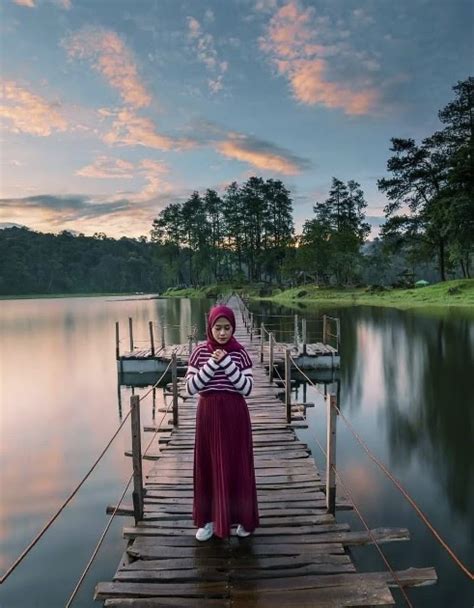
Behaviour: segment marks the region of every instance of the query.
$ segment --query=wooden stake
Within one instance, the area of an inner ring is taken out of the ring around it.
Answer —
[[[336,429],[337,413],[335,407],[337,400],[335,394],[329,393],[326,398],[327,406],[327,452],[326,475],[326,505],[328,513],[335,515],[336,493],[336,480],[335,476],[336,456]]]
[[[152,321],[149,321],[149,328],[150,338],[151,350],[151,354],[152,358],[155,354],[154,337],[153,329],[153,325]]]
[[[287,423],[290,424],[292,419],[291,410],[291,371],[290,350],[286,348],[285,353],[285,397],[286,411]]]
[[[177,359],[176,354],[174,351],[172,354],[172,363],[171,367],[172,375],[172,395],[173,402],[172,406],[173,416],[173,426],[177,427],[179,422],[178,413],[178,393],[177,370]]]
[[[131,317],[129,317],[129,333],[130,347],[130,351],[133,351],[134,347],[133,338],[133,322]]]
[[[133,470],[133,493],[132,493],[134,512],[134,516],[136,524],[143,519],[143,480],[142,465],[141,442],[140,406],[140,398],[137,394],[130,397],[131,413],[132,450]]]
[[[273,332],[270,332],[269,335],[269,382],[272,382],[273,380],[274,371],[273,367],[274,363],[274,349],[273,336]]]
[[[303,354],[306,355],[307,337],[307,322],[306,318],[302,318],[302,344]]]
[[[327,340],[327,316],[325,315],[323,315],[323,340],[322,338],[323,344],[326,344]]]
[[[263,363],[264,357],[264,324],[265,323],[261,322],[260,327],[260,362]]]
[[[116,348],[116,360],[119,360],[120,356],[120,348],[119,329],[119,322],[116,322],[115,325]]]

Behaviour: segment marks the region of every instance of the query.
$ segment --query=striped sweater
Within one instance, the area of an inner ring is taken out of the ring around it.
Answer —
[[[217,364],[212,358],[206,343],[197,345],[189,359],[186,377],[186,390],[189,395],[214,391],[221,391],[236,392],[249,397],[253,385],[252,362],[245,349],[228,353]]]

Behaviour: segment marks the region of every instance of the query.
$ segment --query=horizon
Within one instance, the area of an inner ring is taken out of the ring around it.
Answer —
[[[377,180],[385,176],[391,137],[413,138],[418,142],[442,127],[436,114],[455,97],[451,87],[471,74],[472,8],[467,0],[409,2],[405,0],[389,6],[367,0],[358,2],[247,0],[192,2],[115,2],[113,11],[105,0],[11,0],[1,5],[3,98],[0,113],[2,125],[0,223],[24,224],[33,231],[58,233],[64,230],[90,235],[104,231],[110,238],[149,236],[153,220],[168,203],[184,201],[195,190],[216,189],[220,194],[231,181],[243,182],[252,175],[281,180],[291,191],[296,233],[313,214],[312,206],[328,197],[332,177],[357,181],[365,193],[367,221],[372,225],[371,239],[377,236],[387,198],[377,190]]]

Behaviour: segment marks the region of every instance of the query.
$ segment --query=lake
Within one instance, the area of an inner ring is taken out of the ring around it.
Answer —
[[[0,569],[3,573],[82,478],[120,423],[120,409],[126,413],[132,389],[118,386],[115,356],[115,321],[120,321],[122,350],[128,350],[128,317],[133,317],[135,345],[148,346],[148,320],[154,321],[157,337],[163,324],[167,342],[187,342],[189,328],[196,323],[201,340],[204,334],[204,316],[209,300],[128,298],[114,297],[5,300],[0,302],[0,471]],[[462,561],[472,568],[474,496],[473,438],[474,424],[474,314],[470,311],[456,310],[415,312],[373,307],[309,308],[297,310],[308,320],[309,341],[314,338],[315,322],[324,312],[341,318],[340,408],[373,451],[397,477]],[[68,507],[22,563],[0,588],[0,608],[53,608],[65,605],[107,522],[106,505],[116,503],[131,473],[131,461],[123,455],[130,446],[130,429],[127,423],[107,454]],[[473,586],[445,552],[400,493],[358,445],[342,419],[337,420],[337,466],[370,527],[408,527],[412,540],[381,546],[394,568],[435,566],[440,580],[437,585],[408,591],[414,606],[437,608],[473,606]],[[132,520],[117,516],[72,606],[88,607],[101,605],[91,600],[96,582],[111,580],[125,546],[120,530]],[[319,391],[299,385],[295,397],[317,404],[307,410],[309,428],[297,432],[309,445],[322,471],[325,464],[314,437],[325,444],[325,406]],[[273,305],[253,303],[251,307],[257,321],[264,318],[275,327],[277,339],[288,340],[293,327],[292,310]],[[372,546],[351,551],[359,570],[385,570],[384,564]],[[337,512],[337,521],[350,523],[353,530],[363,529],[355,512]],[[151,422],[153,416],[151,394],[142,405],[142,423]],[[162,390],[156,392],[156,408],[163,404]],[[404,606],[400,593],[395,591],[397,605]],[[134,391],[143,395],[145,388]]]

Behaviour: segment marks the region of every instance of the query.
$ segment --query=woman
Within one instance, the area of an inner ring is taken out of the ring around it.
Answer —
[[[251,360],[246,350],[233,336],[236,326],[233,310],[225,306],[216,306],[208,313],[207,342],[197,346],[190,356],[186,379],[187,394],[200,394],[197,412],[194,455],[194,487],[193,520],[198,529],[196,538],[201,541],[209,540],[214,534],[221,538],[229,537],[231,525],[237,524],[237,535],[243,537],[252,533],[259,522],[253,456],[251,422],[245,398],[251,393],[253,382]]]

